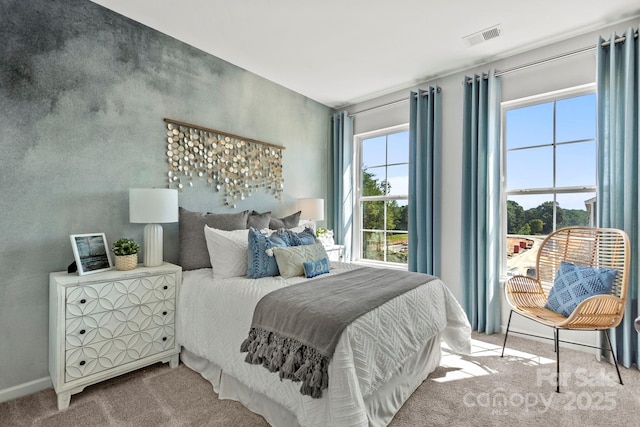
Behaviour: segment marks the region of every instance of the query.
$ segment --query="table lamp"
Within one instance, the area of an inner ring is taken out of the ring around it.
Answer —
[[[175,189],[129,189],[129,210],[131,223],[147,223],[144,229],[144,238],[143,253],[144,265],[148,267],[160,266],[163,262],[163,229],[160,223],[169,223],[178,221],[178,191]]]
[[[301,211],[300,219],[307,220],[312,222],[324,220],[324,199],[314,198],[305,198],[303,199],[298,199],[297,204],[297,209]]]

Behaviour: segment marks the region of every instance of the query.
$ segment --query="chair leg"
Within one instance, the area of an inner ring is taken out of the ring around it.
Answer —
[[[560,352],[559,347],[559,330],[556,328],[554,328],[554,345],[556,352],[556,379],[557,385],[556,392],[560,394],[560,360],[559,356]]]
[[[605,329],[604,331],[606,336],[615,366],[619,380],[620,384],[624,385],[622,380],[617,361],[617,357],[616,353],[613,349],[609,334],[609,331]]]
[[[510,313],[507,327],[503,344],[502,352],[501,357],[503,357],[508,335],[510,325],[511,317],[513,313],[513,310],[511,310]]]

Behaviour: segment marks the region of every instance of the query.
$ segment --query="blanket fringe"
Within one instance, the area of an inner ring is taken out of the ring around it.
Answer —
[[[280,379],[288,379],[295,382],[302,381],[300,391],[303,395],[307,395],[317,399],[322,397],[322,390],[328,389],[328,369],[329,359],[319,353],[315,349],[290,338],[283,338],[276,333],[257,328],[251,328],[248,338],[241,344],[240,351],[248,353],[245,359],[246,363],[261,364],[271,372],[279,372]]]

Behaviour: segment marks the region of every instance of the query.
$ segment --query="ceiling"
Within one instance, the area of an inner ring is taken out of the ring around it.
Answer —
[[[339,108],[412,86],[430,79],[558,41],[640,15],[640,3],[636,0],[537,0],[533,1],[495,0],[474,1],[456,0],[435,2],[424,0],[318,0],[93,0],[94,2],[333,108]],[[471,47],[462,38],[481,31],[500,23],[501,35]]]

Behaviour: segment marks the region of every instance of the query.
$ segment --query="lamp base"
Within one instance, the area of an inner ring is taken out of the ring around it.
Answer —
[[[144,255],[143,253],[144,265],[147,267],[154,267],[162,265],[163,261],[163,227],[159,224],[147,224],[144,229]]]

